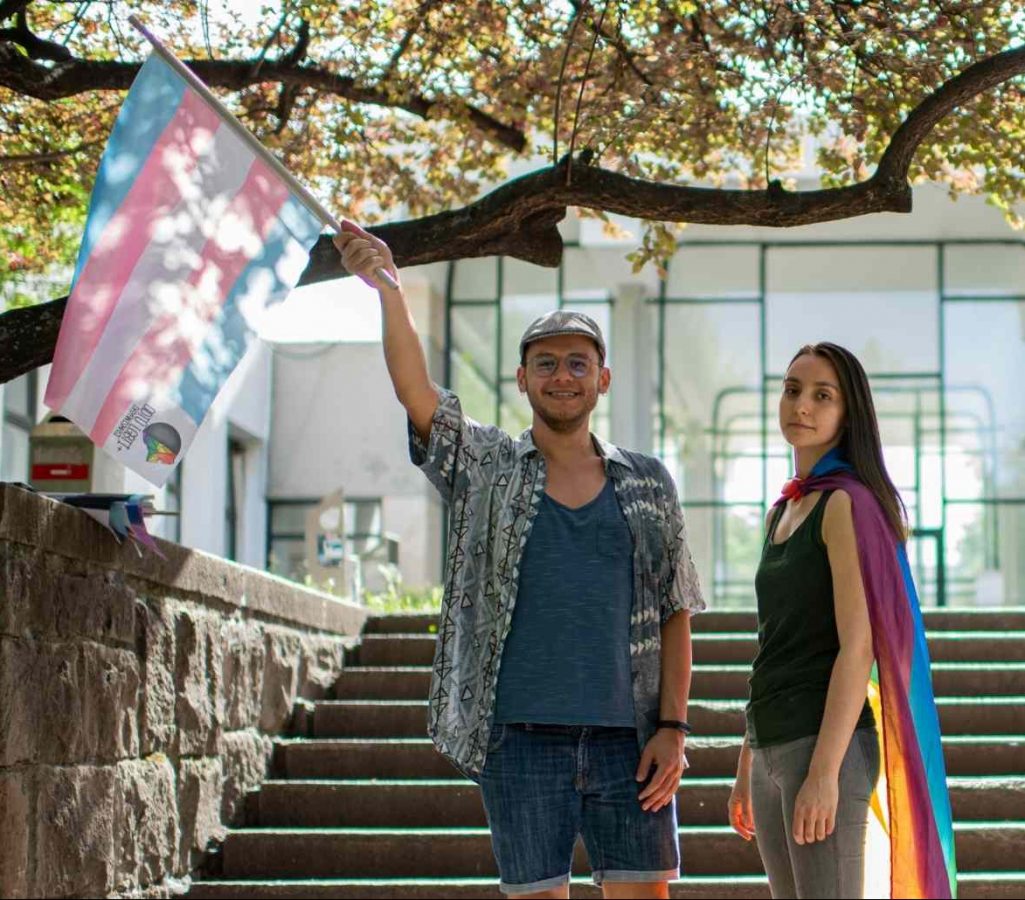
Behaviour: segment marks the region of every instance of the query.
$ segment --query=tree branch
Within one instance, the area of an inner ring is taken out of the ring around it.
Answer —
[[[914,151],[943,116],[980,93],[1025,72],[1025,46],[982,60],[944,84],[915,108],[894,135],[873,176],[865,182],[840,188],[789,193],[775,182],[765,191],[718,190],[657,183],[586,165],[576,167],[572,184],[565,183],[568,158],[509,182],[462,209],[368,229],[389,244],[398,267],[501,254],[551,268],[559,264],[564,247],[557,227],[568,207],[583,207],[656,221],[788,227],[844,219],[877,212],[910,212],[912,195],[907,176]],[[51,360],[65,299],[0,314],[0,384]],[[299,283],[308,284],[346,276],[329,236],[319,238]]]
[[[279,98],[279,103],[274,111],[278,121],[273,133],[281,135],[287,127],[297,97],[301,89],[298,86],[292,85],[282,87]]]
[[[924,99],[908,116],[894,134],[879,163],[874,177],[893,180],[906,179],[911,161],[918,147],[939,121],[952,111],[968,102],[978,95],[1014,77],[1025,73],[1025,45],[981,60],[948,81]]]
[[[263,61],[258,74],[253,76],[253,60],[184,60],[185,64],[209,86],[238,91],[255,83],[278,82],[284,86],[306,87],[358,103],[401,109],[424,119],[428,118],[436,104],[424,95],[412,93],[397,98],[385,90],[362,86],[351,76],[340,75],[318,66],[299,64],[287,60]],[[140,67],[141,63],[74,59],[49,68],[36,63],[0,42],[0,86],[43,101],[50,101],[94,90],[128,90]],[[526,147],[526,137],[522,131],[469,104],[465,104],[472,124],[498,143],[520,153]]]
[[[295,66],[299,65],[306,57],[308,50],[311,37],[309,22],[305,19],[301,19],[296,44],[284,57],[283,61],[288,64]]]
[[[72,58],[72,54],[63,45],[40,38],[31,31],[27,24],[26,3],[19,9],[15,8],[16,18],[16,25],[12,28],[0,29],[0,41],[10,41],[23,47],[31,59],[45,59],[53,61],[65,61]],[[0,21],[4,16],[0,15]]]
[[[32,0],[3,0],[0,4],[0,22],[24,11]]]
[[[265,41],[256,59],[252,65],[252,77],[256,77],[259,73],[261,67],[271,46],[276,39],[287,22],[289,12],[287,5],[277,25],[272,31]],[[214,56],[211,52],[210,57]]]
[[[381,80],[385,80],[392,74],[422,25],[426,25],[428,16],[433,7],[437,5],[436,0],[423,0],[413,18],[413,23],[406,31],[393,52],[381,76]]]
[[[52,361],[67,298],[66,297],[34,306],[16,309],[0,314],[0,384]]]
[[[102,143],[98,140],[81,142],[74,147],[63,149],[37,153],[8,155],[6,156],[0,155],[0,169],[6,168],[17,165],[30,165],[55,161],[62,158],[73,155]]]
[[[841,188],[789,193],[776,185],[766,191],[723,190],[672,185],[634,178],[594,166],[576,165],[572,184],[565,184],[566,156],[558,163],[509,182],[467,207],[414,220],[369,228],[390,246],[397,265],[403,266],[502,254],[539,265],[555,267],[562,258],[563,243],[556,226],[569,207],[585,207],[642,219],[709,224],[738,224],[785,227],[836,220],[877,212],[910,212],[912,195],[908,184],[883,188],[873,180]],[[307,284],[346,276],[329,237],[321,237],[299,284]]]

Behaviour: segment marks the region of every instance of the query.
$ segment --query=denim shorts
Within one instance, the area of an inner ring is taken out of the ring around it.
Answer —
[[[485,765],[479,782],[501,880],[500,889],[506,893],[530,893],[560,886],[570,880],[574,845],[581,834],[596,882],[657,882],[678,879],[680,860],[675,798],[658,812],[644,812],[637,797],[645,785],[634,780],[640,757],[635,729],[585,726],[500,724],[492,728]]]

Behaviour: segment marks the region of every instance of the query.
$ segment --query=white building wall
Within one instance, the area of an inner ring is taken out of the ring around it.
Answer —
[[[405,410],[397,400],[386,368],[381,342],[326,345],[275,345],[273,375],[273,418],[268,499],[319,499],[340,488],[349,499],[382,499],[382,530],[399,538],[399,565],[405,584],[417,587],[440,582],[442,505],[435,491],[409,460]],[[444,322],[437,313],[444,301],[427,278],[404,272],[403,282],[435,377],[440,380],[441,349],[433,334]]]
[[[227,505],[229,438],[238,439],[245,447],[244,478],[241,485],[237,513],[236,561],[258,568],[265,567],[266,505],[265,501],[271,418],[271,352],[265,344],[257,342],[251,348],[216,399],[200,428],[183,464],[182,489],[181,544],[219,555],[226,553],[226,509]]]

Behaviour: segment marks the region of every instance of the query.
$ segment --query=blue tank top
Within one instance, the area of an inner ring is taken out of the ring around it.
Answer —
[[[520,578],[511,627],[500,661],[495,722],[635,727],[629,645],[629,633],[633,596],[633,546],[629,526],[618,504],[612,479],[608,479],[597,498],[574,510],[544,494],[520,563]]]

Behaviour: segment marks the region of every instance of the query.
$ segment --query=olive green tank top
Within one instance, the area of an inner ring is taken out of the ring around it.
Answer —
[[[764,747],[818,734],[822,721],[830,678],[840,648],[835,615],[833,584],[826,546],[822,538],[822,520],[830,492],[824,491],[806,518],[786,541],[774,545],[773,537],[783,511],[782,505],[772,516],[755,581],[758,611],[758,649],[750,678],[750,698],[746,711],[749,742],[752,747]],[[875,722],[867,699],[856,727],[871,727]]]

